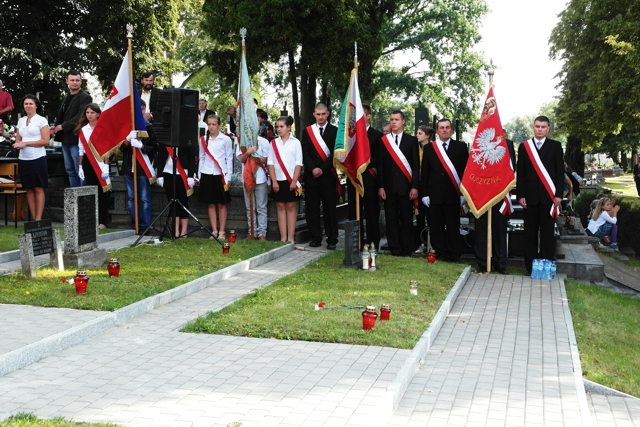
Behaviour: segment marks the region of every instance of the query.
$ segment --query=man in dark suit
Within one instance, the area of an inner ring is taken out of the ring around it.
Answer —
[[[388,245],[392,255],[397,256],[411,256],[413,245],[412,241],[414,200],[418,199],[419,168],[418,143],[416,138],[403,132],[403,127],[405,123],[404,114],[398,110],[391,112],[390,119],[391,133],[380,139],[378,162],[378,195],[384,202],[386,221],[386,233]]]
[[[508,213],[503,215],[500,211],[504,201],[500,201],[492,207],[492,222],[491,226],[492,252],[492,263],[493,269],[501,274],[507,274],[506,266],[507,256],[507,228],[510,215]],[[474,250],[480,273],[487,271],[487,239],[488,213],[485,213],[475,220]],[[506,142],[513,169],[515,170],[516,159],[513,141],[507,139]],[[507,197],[511,197],[510,193],[507,193]]]
[[[361,246],[372,243],[379,249],[380,235],[379,217],[380,213],[378,190],[376,182],[377,168],[380,139],[383,135],[381,132],[371,127],[371,119],[372,115],[370,106],[363,105],[364,114],[367,125],[367,133],[371,155],[369,163],[366,170],[362,174],[362,180],[364,188],[364,197],[360,198],[360,236]],[[349,220],[356,220],[356,204],[355,200],[356,194],[355,188],[348,179],[347,186],[349,204],[348,205]],[[365,232],[364,222],[366,222],[366,237]]]
[[[533,129],[534,138],[520,144],[518,152],[516,191],[519,203],[524,209],[525,266],[531,275],[532,261],[537,258],[555,260],[555,249],[554,226],[555,218],[552,213],[562,201],[564,175],[563,158],[563,152],[560,142],[547,138],[550,130],[550,123],[548,118],[544,116],[538,116],[534,121]],[[537,169],[548,174],[549,179],[539,175]]]
[[[153,113],[157,111],[157,105],[158,95],[161,90],[154,87],[155,81],[155,75],[151,72],[146,72],[142,74],[141,81],[142,88],[139,91],[140,98],[145,101],[147,108],[143,113],[146,120],[153,123]]]
[[[92,97],[81,89],[82,81],[80,72],[75,70],[70,70],[67,74],[66,79],[66,83],[69,89],[69,94],[63,102],[56,117],[54,130],[55,140],[61,142],[65,167],[71,187],[80,187],[82,182],[78,174],[79,165],[78,137],[74,132],[75,128],[85,111],[86,106],[92,102]]]
[[[311,238],[310,247],[320,247],[322,240],[322,229],[320,215],[320,206],[322,203],[325,233],[327,237],[327,249],[334,250],[338,241],[338,233],[336,209],[336,184],[337,178],[333,164],[333,157],[337,128],[327,122],[330,113],[326,104],[318,103],[315,108],[313,114],[317,122],[304,130],[301,143],[303,153],[304,173],[303,178],[305,194],[305,214]]]
[[[207,129],[207,125],[206,120],[208,116],[217,114],[215,112],[207,108],[208,103],[204,98],[199,100],[199,110],[198,121],[199,135],[204,136]]]
[[[442,119],[437,122],[436,133],[438,137],[434,142],[425,146],[423,155],[421,173],[421,196],[423,204],[429,208],[428,219],[430,230],[430,242],[440,260],[459,263],[462,252],[462,247],[460,235],[460,207],[466,202],[459,190],[459,183],[465,169],[468,157],[468,149],[465,143],[451,139],[452,128],[450,119]]]

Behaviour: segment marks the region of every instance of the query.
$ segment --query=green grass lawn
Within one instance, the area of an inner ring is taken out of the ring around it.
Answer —
[[[63,283],[63,278],[71,279],[78,269],[60,271],[45,267],[38,270],[36,279],[28,279],[18,273],[0,277],[0,303],[112,311],[146,298],[173,288],[205,275],[272,249],[281,246],[281,242],[239,241],[231,245],[230,255],[222,255],[221,247],[216,241],[194,238],[186,238],[154,246],[142,245],[134,248],[128,247],[107,254],[107,258],[117,257],[121,265],[121,272],[119,278],[109,278],[106,268],[106,258],[104,267],[86,269],[90,278],[86,295],[76,295],[75,286],[69,283]]]
[[[5,421],[0,423],[0,427],[119,427],[115,424],[107,423],[95,423],[75,422],[67,420],[66,419],[57,417],[50,420],[41,420],[32,414],[21,413],[11,417]]]
[[[631,173],[616,177],[606,177],[603,187],[610,189],[614,193],[621,194],[626,197],[628,201],[633,202],[640,203],[635,184]]]
[[[182,331],[266,338],[384,346],[407,349],[413,348],[422,334],[427,328],[442,302],[466,265],[440,262],[431,265],[423,258],[401,258],[381,254],[376,261],[381,266],[374,272],[342,267],[343,251],[335,251],[269,286],[252,293],[222,310],[200,318],[185,327]],[[378,314],[382,304],[390,304],[392,312],[388,322],[377,321],[373,331],[363,331],[361,313],[367,305],[374,305]],[[418,280],[418,296],[412,296],[409,291],[409,280]],[[325,307],[316,311],[314,305],[324,301]]]
[[[565,280],[569,305],[572,315],[584,376],[590,380],[640,398],[640,332],[640,299],[625,295],[617,294],[609,290],[594,285],[584,284],[571,280]]]

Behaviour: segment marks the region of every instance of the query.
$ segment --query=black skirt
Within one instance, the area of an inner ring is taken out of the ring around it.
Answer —
[[[18,164],[22,187],[23,189],[46,188],[48,187],[48,170],[46,156],[41,157],[33,160],[19,160]]]
[[[221,175],[217,175],[201,174],[199,196],[199,202],[209,205],[210,204],[221,204],[225,205],[231,203],[231,196],[229,191],[225,191]]]
[[[175,178],[175,198],[180,201],[184,207],[188,209],[188,198],[186,190],[181,177],[178,174]],[[170,201],[173,197],[173,193],[174,177],[171,173],[163,173],[165,194]],[[189,214],[178,204],[174,204],[176,211],[176,216],[182,219],[189,218]],[[173,205],[168,211],[168,216],[173,216]]]
[[[296,195],[296,191],[289,190],[290,183],[286,180],[282,181],[277,181],[279,185],[279,190],[280,191],[276,192],[272,190],[271,193],[274,201],[279,202],[293,202],[299,200],[300,196]]]

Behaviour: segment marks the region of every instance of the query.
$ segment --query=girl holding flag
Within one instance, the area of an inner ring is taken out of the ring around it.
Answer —
[[[212,234],[222,240],[226,239],[227,205],[232,200],[229,191],[233,166],[233,155],[231,139],[220,132],[220,118],[216,115],[210,115],[206,118],[207,124],[207,131],[205,136],[201,137],[199,147],[199,161],[198,178],[200,182],[199,201],[208,205],[208,213]],[[219,227],[216,225],[219,218]]]
[[[79,162],[78,177],[87,185],[94,185],[98,187],[98,217],[100,229],[105,229],[108,218],[108,212],[109,196],[107,192],[110,187],[109,169],[109,165],[100,160],[96,159],[88,144],[92,133],[101,113],[100,107],[95,103],[90,103],[85,107],[84,112],[73,132],[79,137],[78,152]],[[100,171],[98,176],[96,168]]]
[[[278,224],[281,237],[281,241],[293,243],[297,217],[296,205],[302,191],[299,181],[300,172],[303,165],[301,142],[291,134],[291,127],[294,118],[288,117],[280,117],[276,122],[276,130],[279,137],[271,142],[271,147],[269,151],[267,164],[272,184],[272,192],[274,200],[276,201]]]

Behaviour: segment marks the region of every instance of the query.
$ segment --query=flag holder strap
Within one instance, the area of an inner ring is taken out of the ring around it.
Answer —
[[[151,223],[149,226],[138,238],[131,246],[133,247],[137,246],[142,238],[152,229],[157,232],[159,231],[154,228],[155,223],[162,218],[162,217],[169,208],[172,208],[171,215],[167,217],[163,230],[160,236],[160,241],[163,240],[167,231],[169,236],[172,241],[176,239],[176,238],[173,232],[173,227],[171,222],[172,218],[176,218],[176,205],[180,205],[189,216],[199,224],[201,228],[190,231],[186,234],[184,236],[191,234],[197,231],[204,230],[222,246],[222,243],[188,208],[184,206],[176,196],[176,183],[177,161],[176,150],[173,150],[173,154],[172,161],[173,161],[172,188],[172,198],[163,209]]]

